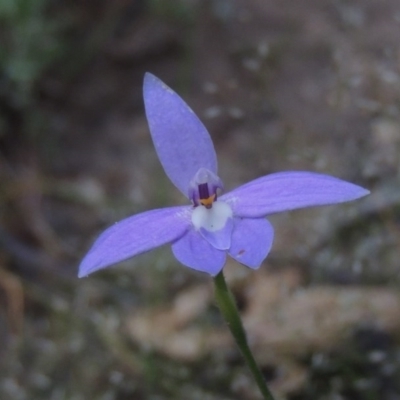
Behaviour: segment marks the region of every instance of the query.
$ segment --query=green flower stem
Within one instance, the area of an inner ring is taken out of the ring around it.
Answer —
[[[236,304],[233,296],[227,285],[222,270],[214,279],[215,294],[217,303],[224,318],[227,323],[234,338],[241,351],[252,374],[265,400],[274,400],[273,396],[268,388],[264,378],[258,366],[248,345],[246,336]]]

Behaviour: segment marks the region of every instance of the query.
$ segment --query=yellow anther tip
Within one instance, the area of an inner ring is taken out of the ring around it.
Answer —
[[[214,193],[213,195],[205,199],[200,199],[200,203],[204,206],[207,206],[205,207],[212,205],[213,201],[214,202],[216,196]]]

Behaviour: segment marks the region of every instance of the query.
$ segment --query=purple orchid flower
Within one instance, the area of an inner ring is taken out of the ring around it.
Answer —
[[[114,225],[101,234],[81,263],[79,270],[79,278],[91,273],[168,243],[172,244],[173,255],[185,266],[215,276],[222,270],[228,253],[234,259],[252,269],[257,269],[270,251],[273,240],[273,227],[264,217],[270,214],[301,208],[339,203],[354,200],[369,194],[368,190],[333,177],[311,172],[284,172],[267,175],[252,181],[222,196],[223,185],[217,174],[217,163],[216,154],[208,131],[187,104],[172,90],[154,75],[147,73],[144,79],[144,98],[146,113],[154,146],[165,172],[172,182],[190,201],[191,205],[157,209],[129,217]]]

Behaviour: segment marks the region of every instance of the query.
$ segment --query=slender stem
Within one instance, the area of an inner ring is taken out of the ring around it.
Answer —
[[[268,388],[261,371],[258,366],[248,345],[247,339],[234,298],[226,283],[222,270],[214,279],[215,294],[217,303],[224,318],[227,323],[234,338],[241,351],[250,370],[265,400],[274,400],[273,396]]]

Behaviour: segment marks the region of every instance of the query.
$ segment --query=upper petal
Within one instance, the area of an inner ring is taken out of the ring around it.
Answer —
[[[306,207],[317,206],[344,202],[356,199],[369,194],[368,190],[348,182],[336,178],[331,176],[309,172],[299,172],[287,172],[277,173],[265,176],[252,181],[220,197],[219,199],[231,205],[234,215],[245,217],[259,217],[274,213]]]
[[[186,266],[199,271],[207,273],[215,277],[220,272],[224,265],[226,260],[226,251],[218,250],[209,243],[195,230],[189,230],[186,234],[172,245],[172,249],[173,253],[178,260],[179,261]]]
[[[217,174],[217,160],[213,144],[207,130],[199,119],[186,103],[177,94],[154,75],[146,72],[144,80],[144,103],[151,134],[156,151],[166,173],[169,178],[184,195],[188,197],[189,182],[200,168],[205,168]]]
[[[251,218],[235,218],[234,223],[234,228],[232,238],[232,244],[228,254],[239,262],[253,269],[257,269],[268,254],[272,246],[274,234],[273,228],[269,221],[263,218],[249,219]]]
[[[189,228],[191,224],[190,217],[190,207],[185,206],[183,207],[176,207],[159,209],[146,212],[125,219],[113,225],[101,234],[80,264],[78,277],[86,276],[93,272],[119,262],[167,243],[175,240],[182,236]]]

